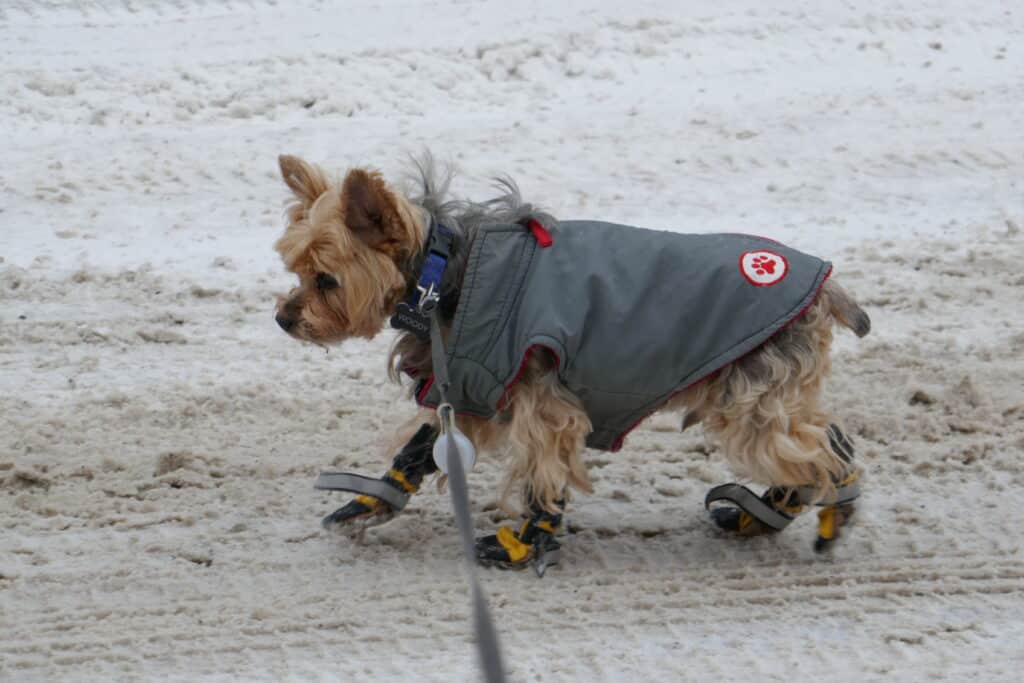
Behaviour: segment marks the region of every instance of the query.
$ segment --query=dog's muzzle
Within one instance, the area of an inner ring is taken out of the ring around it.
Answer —
[[[288,316],[282,312],[280,312],[275,315],[275,319],[278,325],[286,332],[290,332],[294,329],[298,322],[298,318],[293,318]]]

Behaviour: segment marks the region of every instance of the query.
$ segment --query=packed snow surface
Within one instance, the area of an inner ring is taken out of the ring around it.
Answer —
[[[714,530],[701,506],[707,488],[733,479],[699,428],[680,435],[677,416],[657,415],[630,436],[620,454],[586,454],[597,492],[571,502],[563,563],[539,580],[530,573],[482,573],[513,681],[1019,681],[1024,657],[1024,35],[1020,4],[1007,0],[812,2],[369,1],[3,0],[0,17],[0,680],[470,681],[477,675],[467,589],[447,497],[426,486],[399,518],[354,540],[321,532],[317,520],[347,498],[310,488],[317,471],[330,468],[380,475],[389,459],[381,445],[413,407],[383,375],[389,335],[325,351],[290,340],[272,322],[273,302],[292,285],[271,247],[283,225],[278,153],[299,154],[336,172],[366,164],[397,177],[408,155],[427,147],[462,169],[455,192],[483,199],[495,173],[516,177],[526,197],[564,218],[594,218],[678,231],[734,231],[766,235],[828,259],[874,320],[869,338],[838,334],[827,403],[849,428],[868,474],[856,523],[828,556],[814,555],[812,514],[776,537],[737,541]],[[481,460],[469,480],[479,535],[506,520],[496,507],[501,457]]]

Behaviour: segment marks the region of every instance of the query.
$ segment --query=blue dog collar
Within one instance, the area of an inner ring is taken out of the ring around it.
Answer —
[[[426,256],[421,266],[420,274],[415,287],[406,301],[400,303],[390,321],[393,328],[412,332],[425,341],[429,340],[430,324],[430,316],[440,303],[442,281],[447,264],[451,257],[455,234],[448,228],[438,223],[432,223],[426,246]]]

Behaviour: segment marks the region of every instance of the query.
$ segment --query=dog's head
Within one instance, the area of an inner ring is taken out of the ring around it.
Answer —
[[[281,328],[296,338],[321,344],[338,343],[350,337],[372,337],[379,331],[405,293],[408,281],[402,269],[422,247],[423,231],[417,212],[404,197],[390,189],[378,172],[359,169],[350,170],[342,183],[332,182],[322,170],[296,157],[283,155],[279,159],[281,174],[294,196],[287,209],[288,227],[275,246],[287,269],[298,276],[299,285],[278,301],[274,316]]]

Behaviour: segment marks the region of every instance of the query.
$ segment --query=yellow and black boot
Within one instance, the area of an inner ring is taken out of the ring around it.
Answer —
[[[836,495],[827,501],[817,501],[817,491],[812,487],[771,487],[760,496],[738,484],[726,484],[713,488],[707,495],[705,503],[715,524],[720,528],[745,537],[778,532],[787,527],[809,504],[814,503],[822,508],[819,512],[818,536],[814,548],[819,551],[827,549],[838,536],[840,528],[847,523],[854,511],[854,501],[859,495],[859,472],[854,463],[854,452],[851,442],[836,425],[829,425],[828,432],[830,447],[844,463],[844,472],[836,482]],[[717,503],[725,503],[725,506],[711,507]]]
[[[438,471],[432,455],[433,444],[438,434],[437,430],[429,424],[424,424],[394,458],[390,469],[380,480],[393,488],[404,498],[418,491],[424,477]],[[324,528],[334,530],[351,527],[355,531],[385,523],[394,517],[399,510],[381,498],[366,494],[361,494],[341,508],[326,516],[321,523]]]
[[[532,565],[539,577],[543,575],[548,567],[557,563],[560,558],[560,544],[554,537],[562,522],[562,514],[550,513],[536,506],[531,506],[530,513],[517,529],[507,526],[499,528],[496,534],[476,539],[476,551],[478,563],[483,566],[505,569],[520,569]],[[564,510],[564,501],[557,501],[558,509]]]

